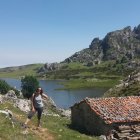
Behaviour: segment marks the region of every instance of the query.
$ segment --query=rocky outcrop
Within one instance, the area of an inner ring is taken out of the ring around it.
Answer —
[[[32,103],[28,100],[22,99],[19,99],[15,100],[14,106],[20,109],[21,111],[25,112],[29,112],[30,110],[30,104]]]
[[[92,66],[96,64],[99,64],[101,60],[102,56],[102,50],[99,48],[99,49],[95,51],[91,51],[91,49],[87,48],[89,49],[85,49],[81,51],[76,53],[69,58],[67,58],[64,62],[70,63],[71,62],[78,62],[83,63],[88,66]],[[98,50],[100,49],[100,51]]]
[[[54,101],[50,98],[46,101],[47,100],[42,101],[44,102],[44,113],[45,115],[58,116],[70,118],[71,114],[71,110],[67,110],[57,107]],[[50,109],[52,113],[50,115],[49,111]]]
[[[7,98],[13,99],[17,99],[17,97],[15,93],[15,91],[11,90],[9,90],[7,94],[4,96]]]
[[[20,109],[21,111],[25,112],[29,112],[30,110],[30,104],[31,104],[30,100],[29,100],[18,98],[13,90],[9,90],[11,91],[8,91],[8,93],[4,95],[0,95],[0,103],[2,103],[7,102],[7,101],[12,103],[14,107],[16,107]]]
[[[61,64],[59,63],[45,63],[43,67],[41,67],[38,71],[38,73],[41,73],[39,74],[51,71],[59,70],[61,66]]]
[[[14,91],[12,90],[11,90],[5,95],[1,95],[0,93],[0,104],[5,103],[3,102],[7,102],[7,101],[12,103],[14,107],[18,108],[22,111],[26,113],[28,113],[30,111],[31,105],[31,101],[26,99],[21,98],[17,98],[17,97]],[[44,106],[44,110],[43,114],[47,115],[56,116],[60,116],[70,118],[71,114],[71,111],[69,110],[65,110],[57,107],[54,101],[50,98],[47,100],[43,100]],[[52,112],[51,114],[48,112]]]
[[[132,45],[134,44],[131,44],[133,39],[133,32],[131,31],[131,27],[127,27],[122,30],[120,30],[108,33],[105,37],[102,44],[103,47],[104,57],[103,59],[105,60],[118,59],[121,57],[125,55],[127,56],[127,55],[131,57],[133,57],[134,53],[134,49]],[[130,52],[127,50],[131,50]],[[129,53],[131,54],[126,54]]]
[[[90,45],[89,44],[89,48],[87,48],[76,53],[70,57],[64,60],[63,62],[69,63],[70,62],[77,62],[84,63],[88,65],[89,63],[93,65],[98,64],[102,61],[115,60],[121,60],[125,59],[127,62],[131,62],[137,59],[139,60],[140,48],[140,25],[137,27],[136,27],[132,30],[130,26],[127,27],[121,30],[114,31],[107,34],[103,40],[101,40],[98,38],[94,38]]]

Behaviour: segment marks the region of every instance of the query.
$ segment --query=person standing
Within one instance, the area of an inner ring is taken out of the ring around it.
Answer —
[[[39,87],[35,92],[35,94],[34,92],[31,98],[31,109],[30,113],[29,113],[27,118],[24,124],[24,125],[26,128],[28,123],[35,114],[37,112],[38,123],[37,126],[38,127],[42,126],[40,125],[41,121],[40,122],[43,110],[43,105],[44,107],[43,102],[43,98],[48,99],[48,97],[45,93],[44,95],[42,88]]]

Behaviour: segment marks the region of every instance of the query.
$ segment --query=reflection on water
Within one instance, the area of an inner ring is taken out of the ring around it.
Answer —
[[[62,108],[66,109],[73,105],[74,103],[78,102],[86,97],[101,97],[106,90],[107,89],[87,89],[71,90],[54,90],[60,88],[61,88],[64,86],[59,84],[60,81],[58,80],[50,80],[52,81],[46,80],[48,81],[44,80],[39,80],[40,85],[43,89],[46,94],[47,92],[47,95],[53,99],[57,106],[61,107]],[[15,87],[20,90],[21,88],[21,81],[16,79],[5,78],[1,78],[3,79],[10,85],[14,87]]]

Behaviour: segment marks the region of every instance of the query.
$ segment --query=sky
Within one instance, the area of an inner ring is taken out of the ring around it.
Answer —
[[[83,49],[88,48],[92,40],[96,37],[103,39],[107,33],[113,31],[117,30],[122,29],[127,26],[131,26],[132,29],[140,24],[140,7],[140,0],[0,0],[0,68],[4,67],[17,66],[36,63],[47,63],[60,62],[74,54],[74,53],[82,50]]]

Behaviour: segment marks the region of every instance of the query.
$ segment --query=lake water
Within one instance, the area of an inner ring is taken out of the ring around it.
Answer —
[[[39,80],[40,86],[41,87],[42,87],[44,91],[48,96],[52,98],[57,106],[62,108],[67,109],[75,103],[80,101],[86,97],[101,97],[106,90],[107,89],[87,89],[71,90],[57,90],[55,89],[61,88],[64,86],[59,84],[60,81],[58,80]],[[16,79],[4,78],[0,78],[4,80],[8,83],[8,84],[14,87],[15,87],[20,90],[21,88],[21,81]]]

